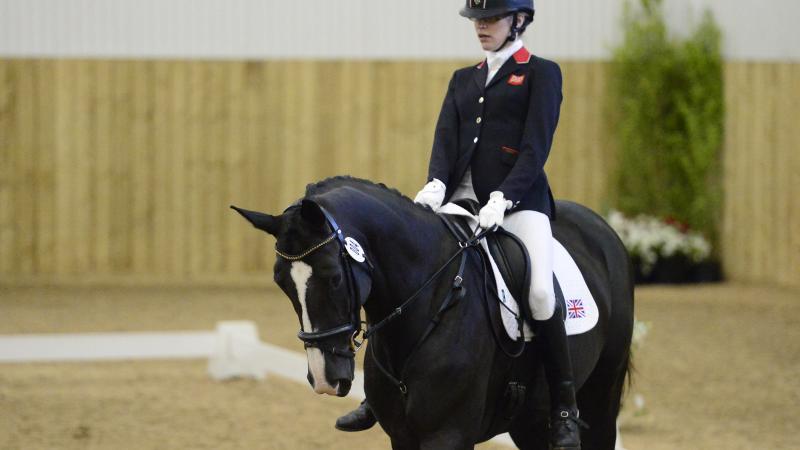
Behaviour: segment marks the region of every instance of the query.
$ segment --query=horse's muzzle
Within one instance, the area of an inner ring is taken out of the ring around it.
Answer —
[[[345,397],[350,391],[352,385],[352,381],[347,379],[341,379],[337,385],[337,391],[336,395],[339,397]]]

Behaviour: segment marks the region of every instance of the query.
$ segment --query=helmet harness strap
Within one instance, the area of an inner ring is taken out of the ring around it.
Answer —
[[[504,48],[509,42],[513,42],[517,39],[519,35],[523,33],[529,24],[533,22],[533,17],[528,14],[523,14],[523,24],[518,27],[517,25],[519,17],[520,11],[516,11],[511,14],[512,18],[512,22],[510,30],[508,35],[506,39],[494,52],[498,52]]]

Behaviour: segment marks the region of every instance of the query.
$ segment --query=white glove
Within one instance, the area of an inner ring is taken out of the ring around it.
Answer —
[[[513,206],[512,202],[510,200],[506,200],[503,193],[499,191],[495,191],[490,194],[490,197],[486,205],[482,207],[479,213],[479,221],[480,227],[486,230],[498,226],[502,226],[505,211]]]
[[[441,181],[435,178],[429,182],[419,191],[414,200],[415,203],[429,206],[433,211],[437,211],[441,206],[445,196],[446,190],[445,184]]]

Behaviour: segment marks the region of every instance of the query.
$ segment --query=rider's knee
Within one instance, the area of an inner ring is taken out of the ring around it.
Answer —
[[[533,315],[535,320],[548,320],[552,315],[555,303],[553,293],[544,288],[538,287],[532,287],[529,296]]]
[[[548,306],[548,304],[552,306],[553,303],[552,294],[548,289],[535,286],[531,288],[530,297],[533,303],[537,306]]]

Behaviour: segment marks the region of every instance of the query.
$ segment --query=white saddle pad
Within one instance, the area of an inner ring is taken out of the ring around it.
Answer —
[[[598,323],[599,313],[596,303],[577,265],[571,256],[560,242],[553,237],[554,262],[553,270],[563,293],[566,310],[565,328],[568,336],[584,333],[592,329]],[[488,247],[484,239],[481,243],[489,257],[494,275],[498,297],[503,304],[500,307],[502,320],[507,333],[512,339],[517,340],[520,336],[516,318],[519,314],[519,305],[517,301],[512,295],[501,275],[495,262],[488,251]],[[461,207],[452,203],[448,203],[437,212],[447,214],[467,217],[471,228],[476,229],[478,225],[477,218]],[[534,335],[530,328],[528,323],[524,323],[522,332],[525,340],[531,340]]]

